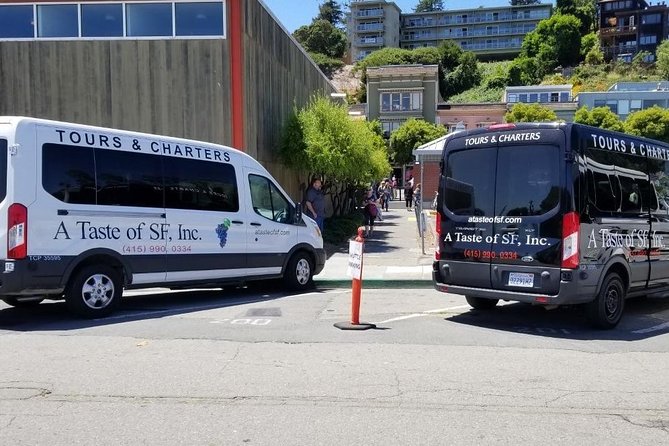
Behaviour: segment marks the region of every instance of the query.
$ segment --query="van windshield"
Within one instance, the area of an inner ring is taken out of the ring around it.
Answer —
[[[444,203],[447,209],[457,215],[500,216],[529,216],[542,215],[555,208],[559,203],[560,182],[559,177],[559,147],[544,145],[536,146],[508,146],[497,148],[468,149],[449,153],[446,161],[445,198]]]
[[[0,201],[4,200],[6,196],[7,186],[7,149],[8,145],[6,139],[0,139]]]

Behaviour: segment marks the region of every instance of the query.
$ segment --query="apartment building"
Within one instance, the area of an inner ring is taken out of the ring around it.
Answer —
[[[398,25],[392,29],[394,21],[378,19],[376,26],[381,26],[385,34],[381,45],[373,45],[369,43],[364,46],[360,46],[362,36],[359,30],[360,26],[369,34],[365,27],[372,21],[368,17],[369,11],[386,11],[385,7],[391,5],[399,11],[394,3],[389,3],[382,0],[352,0],[349,21],[349,38],[352,60],[360,60],[372,51],[384,47],[398,47],[410,49],[428,46],[437,46],[442,40],[453,40],[464,50],[474,52],[481,59],[492,59],[511,58],[519,53],[524,36],[536,28],[538,22],[551,16],[552,10],[552,3],[528,5],[492,7],[475,7],[464,9],[401,14]]]
[[[347,33],[350,47],[349,53],[353,61],[360,60],[372,52],[385,47],[400,47],[400,22],[401,10],[395,3],[382,0],[351,0],[350,11],[347,21]]]
[[[669,81],[662,81],[658,82],[619,82],[610,87],[607,91],[601,92],[581,92],[576,98],[579,107],[586,106],[589,108],[600,107],[604,106],[608,107],[623,120],[632,112],[650,108],[656,105],[665,108],[669,108]]]
[[[600,23],[600,44],[606,60],[618,60],[630,62],[636,54],[642,51],[646,51],[652,54],[646,58],[648,62],[654,61],[656,47],[668,36],[668,17],[669,9],[664,2],[651,3],[644,0],[599,0],[598,4]]]

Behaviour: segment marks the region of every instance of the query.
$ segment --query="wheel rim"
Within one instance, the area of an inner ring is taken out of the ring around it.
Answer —
[[[114,297],[115,289],[113,282],[109,277],[103,274],[96,274],[89,277],[84,283],[82,290],[82,297],[85,304],[92,309],[100,309],[104,308],[110,304]]]
[[[609,320],[615,319],[617,313],[619,309],[620,292],[617,286],[611,286],[607,291],[605,301],[605,307],[606,315]]]
[[[307,259],[302,258],[297,262],[296,269],[296,276],[297,282],[301,285],[307,284],[310,279],[310,265]]]

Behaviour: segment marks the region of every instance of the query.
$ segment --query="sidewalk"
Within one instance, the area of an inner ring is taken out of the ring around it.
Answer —
[[[434,256],[434,218],[429,211],[425,210],[427,226],[425,237],[425,254],[423,254],[421,238],[419,234],[415,210],[407,211],[404,201],[394,200],[389,203],[389,211],[383,213],[383,221],[376,220],[372,236],[365,240],[362,273],[363,287],[388,287],[409,286],[432,287],[432,263]],[[315,283],[320,286],[331,287],[350,287],[352,279],[347,276],[348,254],[348,245],[339,252],[330,253],[322,272],[314,277]]]

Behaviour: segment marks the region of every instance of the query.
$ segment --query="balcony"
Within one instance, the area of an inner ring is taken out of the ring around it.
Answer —
[[[382,32],[384,29],[384,25],[379,23],[371,23],[367,24],[360,24],[356,26],[355,31],[360,33],[375,32]]]
[[[363,10],[360,10],[355,12],[355,18],[379,18],[384,17],[384,10],[382,9],[367,9]]]
[[[384,41],[383,37],[371,37],[367,38],[361,38],[356,40],[356,46],[360,47],[373,46],[383,46],[384,42]]]
[[[600,30],[600,34],[604,36],[607,35],[632,35],[636,34],[637,26],[614,26],[616,27],[602,28]]]

